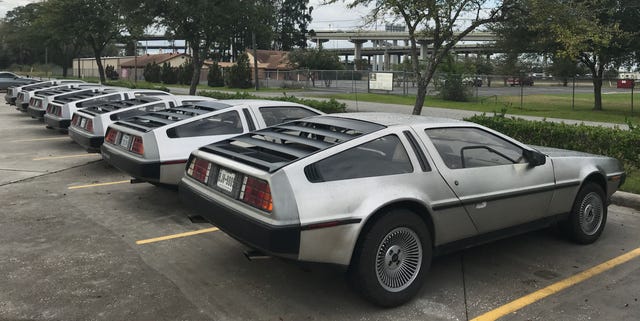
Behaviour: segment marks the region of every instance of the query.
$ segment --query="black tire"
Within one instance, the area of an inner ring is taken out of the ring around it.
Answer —
[[[607,210],[606,197],[602,187],[592,182],[587,182],[580,190],[574,202],[565,230],[567,230],[571,239],[577,243],[582,244],[590,244],[596,241],[602,233],[606,224],[607,216]]]
[[[407,209],[394,209],[387,212],[363,232],[358,248],[355,249],[349,270],[349,276],[352,283],[364,298],[381,307],[394,307],[405,303],[414,297],[422,286],[431,261],[432,251],[432,244],[429,231],[424,221],[417,215]],[[396,273],[403,270],[404,274]]]

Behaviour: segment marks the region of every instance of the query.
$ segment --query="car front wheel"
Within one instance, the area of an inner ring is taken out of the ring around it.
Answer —
[[[567,227],[570,237],[576,242],[582,244],[589,244],[595,242],[599,237],[604,229],[607,217],[607,208],[605,194],[602,188],[597,184],[589,182],[585,184],[579,192],[574,202],[572,209],[571,214],[567,223]]]
[[[355,252],[349,272],[352,282],[360,293],[367,299],[377,305],[385,307],[392,307],[400,305],[410,300],[418,292],[422,285],[431,260],[432,248],[430,234],[424,221],[417,215],[407,210],[401,209],[395,209],[386,213],[369,228],[364,233],[363,238]]]

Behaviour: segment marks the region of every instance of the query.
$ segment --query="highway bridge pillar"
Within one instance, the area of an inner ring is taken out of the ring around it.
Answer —
[[[349,40],[355,45],[354,54],[354,60],[357,60],[355,61],[362,59],[362,52],[363,44],[368,41],[366,40]],[[354,64],[354,69],[357,69],[357,64]]]
[[[418,42],[420,45],[420,60],[426,60],[428,55],[428,47],[429,43],[428,41],[420,40]]]

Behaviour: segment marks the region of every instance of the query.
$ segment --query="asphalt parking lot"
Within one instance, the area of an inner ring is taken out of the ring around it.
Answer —
[[[145,184],[130,184],[128,176],[103,163],[99,154],[88,154],[65,135],[46,129],[42,123],[0,102],[0,290],[0,320],[491,320],[638,320],[640,314],[640,212],[611,205],[607,226],[601,239],[588,247],[572,244],[552,229],[535,232],[476,247],[435,259],[426,283],[418,297],[406,305],[393,309],[381,309],[370,305],[349,288],[342,270],[331,266],[295,263],[277,259],[248,261],[243,254],[245,247],[196,217],[181,205],[176,191]]]

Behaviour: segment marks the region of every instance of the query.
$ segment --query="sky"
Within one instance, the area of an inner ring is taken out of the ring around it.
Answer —
[[[322,5],[323,0],[310,0],[308,4],[314,8],[312,12],[313,20],[309,28],[316,30],[343,29],[353,29],[362,25],[362,21],[361,17],[365,16],[367,12],[366,8],[347,9],[342,1],[331,5]],[[4,17],[6,12],[18,6],[25,5],[32,2],[36,2],[38,0],[0,0],[0,17]]]

